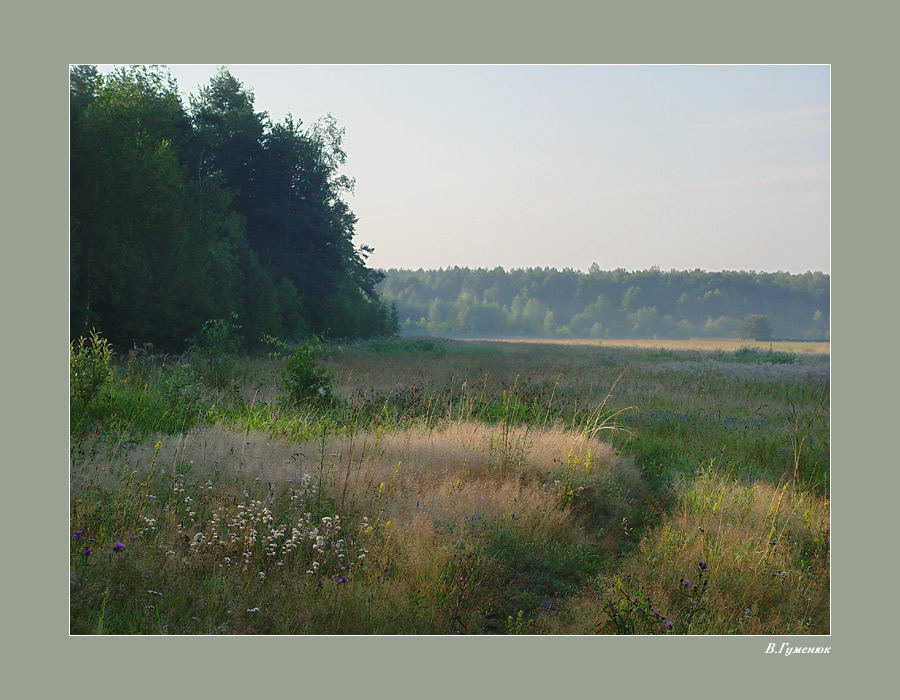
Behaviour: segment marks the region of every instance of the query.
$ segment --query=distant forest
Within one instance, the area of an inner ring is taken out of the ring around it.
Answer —
[[[211,319],[223,319],[239,328],[246,346],[256,345],[264,334],[290,340],[310,335],[350,338],[394,335],[398,323],[393,308],[380,300],[374,288],[383,275],[365,264],[371,249],[353,244],[357,219],[343,199],[355,183],[339,171],[347,158],[342,148],[343,129],[328,115],[307,126],[289,115],[278,124],[254,108],[254,93],[223,68],[184,106],[176,84],[165,67],[135,66],[100,75],[95,66],[81,65],[70,68],[70,336],[83,336],[95,329],[120,348],[149,343],[168,350],[178,350]]]
[[[737,337],[747,316],[766,316],[774,339],[829,340],[830,276],[819,271],[801,274],[750,272],[662,271],[658,269],[630,272],[623,270],[601,271],[595,262],[587,273],[566,269],[536,268],[511,270],[452,268],[436,270],[386,270],[384,279],[377,287],[385,301],[396,305],[403,333],[463,337],[589,338],[637,338],[688,339],[694,337]]]

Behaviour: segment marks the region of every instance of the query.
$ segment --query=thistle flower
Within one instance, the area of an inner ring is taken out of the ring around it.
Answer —
[[[82,552],[83,556],[87,557],[91,555],[91,551],[90,547],[88,547]]]
[[[72,536],[73,540],[78,540],[82,539],[83,531],[83,529],[78,529],[80,530],[75,530]]]
[[[122,543],[118,541],[116,541],[113,546],[114,551],[120,551],[124,549],[125,549],[125,545]]]
[[[709,568],[708,567],[707,563],[704,561],[700,561],[698,565],[698,566],[701,570],[705,571]]]
[[[348,582],[348,578],[346,576],[342,576],[338,579],[338,583],[340,584]]]

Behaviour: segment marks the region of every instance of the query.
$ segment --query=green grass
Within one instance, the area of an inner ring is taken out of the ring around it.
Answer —
[[[71,631],[76,634],[361,633],[449,634],[454,633],[822,633],[828,631],[829,388],[827,358],[747,348],[731,352],[665,349],[398,339],[328,346],[322,360],[335,377],[332,397],[290,405],[284,401],[279,361],[259,356],[234,362],[230,374],[210,383],[190,358],[128,357],[115,365],[112,380],[72,424],[72,544]],[[693,603],[678,586],[699,564],[709,561],[709,591]],[[666,608],[671,628],[642,608],[646,602]],[[313,546],[335,516],[342,533],[326,532],[320,550]]]

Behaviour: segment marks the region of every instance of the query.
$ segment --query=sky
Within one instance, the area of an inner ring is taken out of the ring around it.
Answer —
[[[728,270],[830,272],[830,66],[645,66],[229,65],[228,70],[255,94],[255,107],[277,122],[289,113],[307,125],[329,112],[345,130],[346,174],[356,179],[355,192],[346,199],[359,220],[355,242],[375,247],[368,263],[375,268],[504,267],[549,267],[585,270],[595,261],[601,269]],[[218,65],[167,65],[186,99],[209,81]]]

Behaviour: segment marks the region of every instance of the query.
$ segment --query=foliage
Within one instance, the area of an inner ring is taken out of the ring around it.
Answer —
[[[190,354],[196,367],[209,384],[217,387],[232,378],[238,360],[237,356],[242,340],[240,334],[241,327],[236,324],[237,315],[233,313],[231,319],[213,319],[205,321],[197,338],[190,339]]]
[[[335,374],[321,364],[322,349],[320,338],[313,336],[307,340],[298,343],[292,347],[286,343],[270,336],[265,339],[278,350],[273,355],[285,358],[284,366],[281,370],[288,402],[292,404],[298,404],[311,399],[326,400],[333,398],[332,385]]]
[[[252,348],[263,334],[297,337],[313,332],[344,337],[380,337],[397,333],[396,313],[374,293],[382,274],[365,266],[371,247],[354,245],[356,219],[343,198],[353,183],[341,170],[347,158],[342,149],[343,130],[330,116],[305,129],[289,115],[282,124],[272,124],[267,114],[255,110],[253,93],[224,68],[185,105],[167,69],[155,66],[123,67],[101,76],[93,66],[73,66],[70,75],[70,144],[71,278],[70,333],[73,338],[97,327],[118,348],[149,342],[171,351],[181,351],[203,321],[237,314],[242,318],[241,344]]]
[[[616,576],[603,601],[602,607],[604,615],[597,628],[603,633],[623,635],[673,633],[689,633],[693,630],[692,624],[706,612],[705,598],[708,592],[709,579],[705,576],[709,565],[704,561],[700,561],[695,570],[693,583],[689,578],[680,578],[671,600],[673,609],[667,612],[661,610],[634,580],[632,576],[624,577]]]
[[[747,338],[759,341],[767,341],[772,339],[772,330],[768,317],[757,314],[748,314],[744,319],[738,329],[738,335],[742,338]]]
[[[747,347],[743,347],[729,353],[720,351],[713,354],[714,358],[721,362],[754,363],[785,364],[796,364],[798,360],[794,354],[772,349],[765,350],[757,348]]]
[[[70,343],[70,414],[73,427],[85,417],[95,402],[100,401],[113,380],[113,370],[112,366],[113,352],[108,341],[92,329],[89,338],[80,337]]]
[[[630,338],[721,338],[734,336],[744,315],[762,312],[770,319],[773,334],[786,338],[805,339],[828,338],[829,276],[819,272],[802,274],[741,272],[661,271],[657,269],[629,272],[624,270],[602,271],[595,264],[587,274],[570,269],[534,268],[506,270],[500,267],[492,269],[449,268],[437,270],[387,270],[379,289],[383,299],[396,305],[404,334],[465,337]]]

